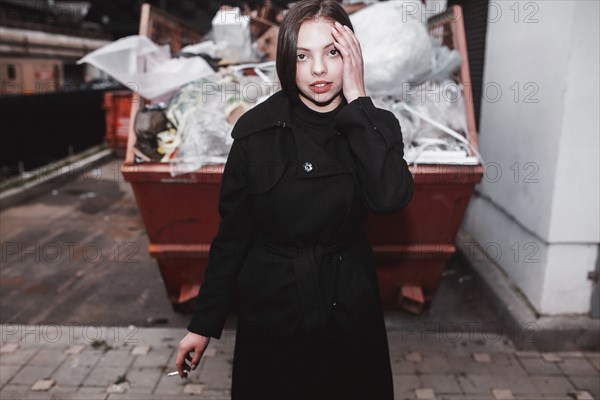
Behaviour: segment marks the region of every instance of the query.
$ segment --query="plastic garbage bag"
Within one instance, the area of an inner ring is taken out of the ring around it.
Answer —
[[[370,96],[402,96],[405,92],[427,81],[434,80],[439,81],[449,79],[460,67],[462,59],[459,53],[444,46],[429,35],[423,22],[424,18],[422,7],[416,7],[413,1],[390,1],[376,4],[358,11],[350,16],[361,43],[365,65],[365,85]]]
[[[216,58],[226,50],[227,44],[226,42],[222,42],[216,43],[212,40],[206,40],[199,43],[195,44],[188,45],[182,48],[179,53],[182,54],[206,54],[214,58]]]
[[[436,41],[432,41],[432,56],[430,72],[421,78],[421,81],[424,82],[432,80],[437,81],[441,81],[449,79],[453,76],[453,74],[459,70],[462,60],[459,52],[455,50],[452,50],[445,46],[442,46],[440,42]]]
[[[468,150],[473,150],[468,143],[468,130],[466,122],[465,105],[462,86],[452,80],[428,81],[406,92],[402,99],[391,96],[381,96],[373,98],[375,105],[393,112],[398,119],[402,128],[403,139],[405,146],[405,158],[408,162],[415,163],[419,162],[440,163],[448,162],[449,160],[476,163],[478,159],[468,156]]]
[[[233,140],[230,135],[233,126],[227,120],[227,101],[223,99],[222,93],[232,93],[228,88],[215,92],[209,90],[212,86],[222,84],[227,82],[222,76],[215,74],[210,77],[186,85],[172,99],[167,112],[167,117],[177,128],[177,132],[180,138],[180,143],[173,157],[170,161],[170,174],[174,176],[194,171],[206,164],[216,164],[225,163]]]
[[[235,7],[231,9],[219,9],[212,20],[212,35],[219,48],[216,52],[216,55],[231,63],[246,62],[258,62],[260,59],[254,50],[251,39],[250,26],[250,18],[242,15],[239,7]],[[221,47],[223,42],[227,43],[226,47]]]
[[[363,54],[365,74],[365,85],[368,94],[372,96],[401,95],[408,85],[422,83],[424,77],[430,73],[433,53],[431,40],[423,23],[416,18],[404,12],[405,3],[409,3],[412,8],[415,2],[409,1],[389,1],[377,3],[353,13],[350,17],[356,33],[360,41]]]
[[[146,99],[153,99],[172,91],[189,82],[197,80],[214,72],[208,63],[200,57],[188,58],[177,58],[171,59],[168,46],[158,46],[148,38],[144,36],[134,35],[117,40],[90,53],[78,60],[76,64],[88,63],[103,71],[121,83],[138,92]]]
[[[448,139],[448,135],[435,126],[407,111],[403,105],[405,103],[420,114],[426,116],[466,137],[467,133],[465,106],[462,86],[451,80],[445,80],[440,82],[434,81],[428,81],[406,92],[403,98],[391,96],[381,96],[373,98],[375,104],[394,113],[399,120],[402,130],[404,143],[412,143],[418,138],[425,138]]]

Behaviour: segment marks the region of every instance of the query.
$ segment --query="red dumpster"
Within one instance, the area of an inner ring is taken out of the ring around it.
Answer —
[[[383,304],[386,309],[403,308],[418,313],[431,302],[439,284],[444,265],[455,250],[454,240],[476,183],[481,180],[483,170],[481,165],[468,165],[420,164],[414,176],[415,185],[413,199],[410,205],[400,212],[387,216],[370,215],[367,222],[370,227],[369,238],[373,246],[377,262],[377,270]],[[219,225],[218,198],[223,165],[205,166],[191,173],[171,177],[168,164],[152,162],[134,163],[133,149],[135,134],[130,121],[126,158],[121,170],[126,181],[130,182],[149,238],[149,252],[157,261],[171,302],[175,309],[188,309],[201,286],[207,261],[208,250]],[[454,6],[429,21],[429,33],[442,40],[443,44],[459,51],[463,59],[457,80],[463,83],[465,99],[471,99],[470,80],[463,23],[460,6]],[[149,5],[143,4],[140,32],[160,44],[170,43],[173,51],[181,49],[183,37],[199,40],[188,27]],[[473,104],[465,100],[470,142],[473,148],[477,149]],[[135,94],[132,104],[131,122],[139,107]]]
[[[108,146],[120,155],[124,155],[129,135],[129,125],[131,112],[132,92],[127,90],[118,90],[116,91],[108,91],[104,93],[103,107],[105,111],[106,129],[105,140]]]

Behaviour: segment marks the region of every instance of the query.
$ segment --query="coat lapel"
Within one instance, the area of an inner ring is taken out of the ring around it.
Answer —
[[[329,153],[326,149],[322,147],[299,129],[292,126],[291,129],[296,147],[297,163],[297,178],[302,179],[315,178],[353,172],[347,167]]]
[[[304,179],[315,178],[353,172],[350,168],[345,165],[291,123],[291,106],[287,97],[282,91],[278,91],[262,103],[257,105],[250,111],[240,117],[232,132],[232,138],[237,139],[262,131],[270,129],[276,129],[275,142],[281,143],[289,141],[282,141],[279,135],[292,135],[296,150],[297,168],[297,179]],[[265,143],[265,153],[270,153],[267,149],[283,152],[285,151],[277,146],[272,147],[273,143]],[[332,142],[342,139],[334,138]],[[265,154],[266,158],[270,156]]]

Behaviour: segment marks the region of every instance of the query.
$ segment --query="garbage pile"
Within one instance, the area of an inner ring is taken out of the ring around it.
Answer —
[[[424,23],[426,19],[422,13],[423,9],[416,9],[412,1],[390,1],[376,3],[351,15],[351,20],[363,52],[366,90],[377,106],[392,111],[400,122],[405,146],[405,159],[410,163],[445,163],[476,164],[480,161],[476,150],[470,147],[467,128],[464,89],[458,76],[462,58],[456,50],[451,50],[430,36]],[[476,157],[468,156],[472,150]]]
[[[213,20],[213,29],[202,42],[186,47],[172,57],[167,46],[158,46],[146,37],[133,36],[116,41],[85,56],[79,63],[88,62],[136,91],[150,103],[140,108],[134,123],[137,140],[134,150],[135,162],[169,162],[172,176],[194,171],[208,163],[225,163],[232,141],[230,133],[239,116],[264,100],[279,89],[274,63],[278,26],[283,14],[271,14],[270,21],[265,15],[250,12],[251,18],[243,18],[240,8],[221,8]],[[366,90],[377,106],[392,111],[400,121],[404,138],[406,160],[410,163],[448,163],[477,164],[479,160],[475,149],[470,149],[462,84],[458,78],[458,71],[462,60],[458,52],[443,46],[429,35],[421,15],[407,12],[407,7],[414,7],[413,1],[392,1],[366,5],[347,4],[352,22],[363,52]]]

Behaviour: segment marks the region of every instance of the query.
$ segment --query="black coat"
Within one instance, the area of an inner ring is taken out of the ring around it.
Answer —
[[[335,118],[338,134],[323,147],[291,123],[291,107],[288,98],[280,91],[242,115],[232,131],[233,142],[222,178],[219,206],[221,221],[219,230],[211,245],[206,273],[188,331],[219,339],[232,299],[237,297],[238,319],[232,381],[232,399],[334,399],[393,399],[393,387],[386,332],[381,308],[373,253],[364,233],[363,224],[368,212],[391,213],[405,207],[412,198],[413,180],[403,156],[403,142],[399,122],[392,113],[375,107],[369,97],[361,97],[344,106]]]

